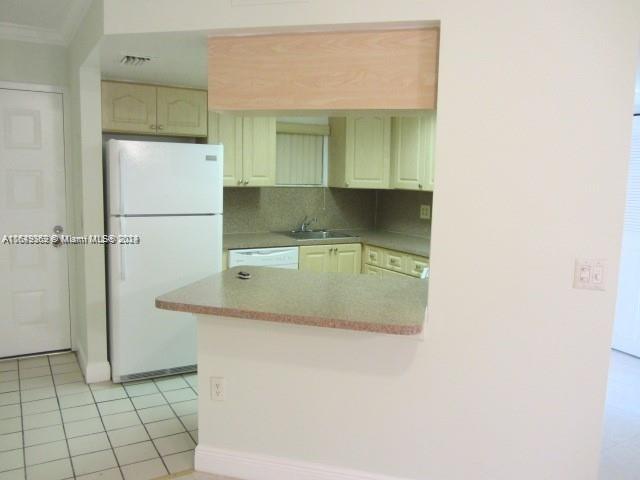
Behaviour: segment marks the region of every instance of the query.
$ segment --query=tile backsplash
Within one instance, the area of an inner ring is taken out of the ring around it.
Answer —
[[[290,230],[298,226],[305,216],[319,219],[311,228],[345,229],[347,228],[370,229],[374,227],[375,211],[375,190],[353,190],[316,187],[282,187],[240,188],[226,187],[224,191],[224,233],[246,233]]]
[[[429,192],[397,190],[377,190],[377,202],[376,229],[410,235],[430,238],[431,234],[431,220],[421,220],[419,217],[420,205],[425,204],[432,206],[433,193]]]
[[[297,227],[306,215],[318,220],[311,228],[344,229],[376,229],[430,238],[430,220],[419,220],[419,209],[421,204],[432,205],[432,194],[428,192],[421,192],[394,190],[370,190],[315,187],[281,187],[241,188],[225,187],[224,192],[224,233],[244,233],[288,231]]]

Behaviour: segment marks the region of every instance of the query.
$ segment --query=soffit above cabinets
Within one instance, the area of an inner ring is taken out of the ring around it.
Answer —
[[[437,60],[439,30],[434,28],[379,31],[325,32],[245,36],[209,37],[209,106],[210,110],[273,111],[286,111],[355,110],[370,109],[393,110],[434,109],[436,104]]]
[[[0,10],[0,38],[10,40],[61,45],[68,45],[73,38],[88,9],[91,4],[91,0],[2,0],[2,6]]]

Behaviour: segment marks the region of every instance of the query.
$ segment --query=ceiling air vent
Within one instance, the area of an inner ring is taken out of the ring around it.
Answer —
[[[143,56],[124,55],[120,61],[121,64],[133,66],[139,66],[144,65],[151,61],[151,57]]]

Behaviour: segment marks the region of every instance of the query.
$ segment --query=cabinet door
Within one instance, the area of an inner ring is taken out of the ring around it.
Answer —
[[[243,159],[243,182],[245,186],[271,186],[275,185],[276,168],[276,117],[243,117],[242,139]]]
[[[361,248],[360,244],[344,244],[332,246],[333,264],[332,272],[333,271],[340,273],[361,273]]]
[[[332,264],[333,256],[330,248],[333,246],[323,245],[316,245],[312,246],[302,246],[299,250],[299,270],[305,271],[324,272],[332,271]]]
[[[389,188],[390,164],[390,118],[385,116],[351,116],[347,118],[346,129],[347,140],[346,145],[346,186],[352,188],[369,188],[384,189]]]
[[[207,91],[162,87],[157,87],[157,122],[158,134],[197,137],[207,137]]]
[[[208,143],[222,144],[224,148],[223,172],[223,186],[240,186],[242,182],[242,117],[229,114],[218,114],[210,111],[209,118],[209,132]]]
[[[423,115],[413,117],[398,117],[392,119],[391,130],[391,184],[393,188],[413,190],[427,190],[427,172],[429,157],[427,147],[427,119]]]
[[[102,82],[101,90],[102,102],[102,130],[109,132],[156,134],[156,87],[134,84],[111,82]]]

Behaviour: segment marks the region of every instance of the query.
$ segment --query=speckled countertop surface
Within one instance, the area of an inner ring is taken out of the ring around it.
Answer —
[[[241,318],[302,325],[403,335],[415,335],[422,331],[427,303],[427,280],[417,280],[413,278],[380,278],[376,276],[330,273],[321,273],[260,267],[235,267],[156,298],[156,308],[199,314]],[[252,273],[252,278],[248,280],[237,279],[237,273],[241,270]]]
[[[309,240],[301,241],[294,239],[283,233],[274,232],[256,233],[225,234],[223,238],[223,246],[225,250],[233,249],[256,248],[332,244],[355,243],[363,243],[417,255],[429,257],[430,252],[428,239],[390,232],[371,230],[357,231],[345,231],[355,236],[350,238],[336,239]]]

